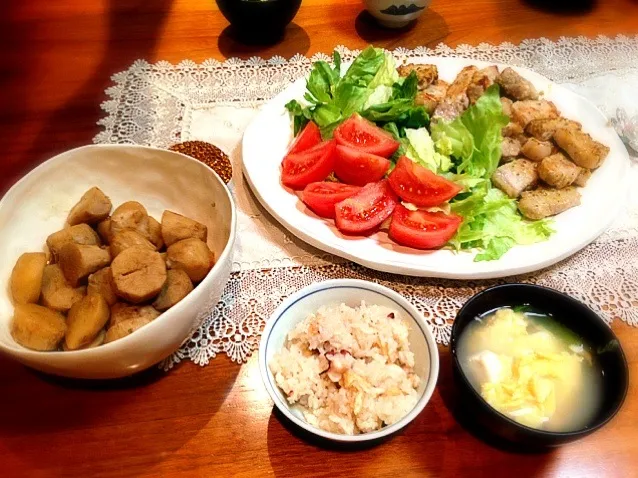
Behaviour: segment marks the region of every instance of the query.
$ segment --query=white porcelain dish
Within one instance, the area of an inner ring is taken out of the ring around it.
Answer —
[[[119,145],[97,145],[83,147],[60,154],[37,167],[13,186],[0,202],[0,341],[0,352],[38,370],[57,375],[80,378],[112,378],[126,376],[149,367],[165,358],[178,348],[198,326],[203,317],[201,313],[218,301],[229,276],[235,233],[236,212],[230,193],[214,171],[195,159],[171,151],[139,146]],[[70,209],[86,190],[97,185],[109,196],[115,206],[127,200],[140,201],[156,219],[160,220],[163,210],[169,209],[200,221],[209,228],[208,245],[215,254],[216,264],[202,282],[184,299],[152,322],[127,337],[92,349],[67,352],[42,352],[26,349],[15,342],[9,332],[13,312],[8,283],[13,266],[21,253],[32,251],[42,251],[48,235],[62,228]]]
[[[401,430],[421,413],[431,397],[437,381],[439,370],[439,356],[435,340],[423,317],[416,308],[399,294],[389,288],[370,282],[352,279],[335,279],[314,284],[299,291],[288,298],[273,312],[263,331],[259,349],[259,367],[264,384],[276,407],[290,420],[310,433],[331,440],[343,442],[359,442],[376,440]],[[415,356],[415,372],[422,379],[418,391],[419,399],[412,411],[398,422],[374,432],[357,435],[344,435],[328,432],[308,424],[297,406],[291,406],[277,385],[268,366],[274,354],[283,348],[288,333],[293,329],[295,325],[322,306],[338,305],[344,303],[351,307],[359,306],[362,300],[371,305],[383,305],[397,310],[410,325],[409,344]]]
[[[591,242],[608,228],[627,198],[629,158],[625,147],[602,113],[589,101],[534,72],[521,68],[515,68],[556,104],[563,115],[581,122],[585,131],[610,147],[610,153],[602,167],[595,171],[588,185],[581,189],[582,204],[556,217],[554,221],[555,232],[548,241],[531,245],[514,247],[497,261],[474,262],[475,252],[455,252],[450,250],[422,251],[401,246],[390,240],[385,232],[379,232],[369,237],[351,237],[341,234],[334,225],[333,221],[320,218],[309,210],[292,190],[283,187],[280,181],[280,164],[292,136],[292,127],[289,115],[284,106],[289,100],[301,98],[305,90],[305,78],[300,79],[264,106],[245,132],[243,143],[243,166],[245,175],[254,193],[267,210],[285,227],[301,239],[322,250],[351,260],[370,268],[387,272],[418,276],[464,279],[496,278],[535,271],[551,265],[573,254]],[[410,60],[415,63],[432,63],[438,65],[440,76],[450,82],[462,68],[468,65],[487,66],[485,62],[456,58],[423,57]]]
[[[401,28],[407,25],[412,21],[418,18],[430,4],[432,0],[364,0],[364,4],[368,12],[383,26],[390,28]]]

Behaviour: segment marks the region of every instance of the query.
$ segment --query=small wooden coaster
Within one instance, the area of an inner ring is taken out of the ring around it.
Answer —
[[[227,185],[232,177],[232,165],[229,158],[221,149],[210,143],[202,141],[187,141],[169,146],[169,150],[188,155],[202,162],[212,168]]]

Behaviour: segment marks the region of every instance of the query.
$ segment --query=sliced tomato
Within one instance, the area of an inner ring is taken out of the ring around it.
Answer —
[[[400,144],[390,133],[378,127],[357,114],[353,114],[350,118],[345,121],[334,130],[334,137],[339,145],[347,146],[372,154],[388,158],[397,150]]]
[[[358,193],[362,187],[333,182],[313,182],[304,188],[302,195],[302,201],[319,216],[327,218],[335,218],[335,205],[340,202]]]
[[[342,181],[348,184],[363,186],[371,182],[376,182],[382,179],[388,170],[391,164],[389,160],[383,157],[355,149],[347,146],[337,145],[336,150],[336,156],[334,170],[336,176]]]
[[[294,154],[311,148],[322,142],[321,134],[318,126],[312,121],[310,121],[293,141],[288,151],[288,154]]]
[[[390,216],[398,203],[398,199],[395,194],[389,186],[386,179],[375,183],[370,183],[365,186],[355,195],[336,204],[335,209],[335,222],[338,229],[342,232],[349,234],[359,234],[371,232]]]
[[[428,169],[416,163],[403,155],[398,161],[396,166],[388,178],[389,183],[395,193],[405,201],[412,203],[420,207],[430,207],[438,205],[456,196],[462,189],[462,187],[451,181],[437,175]]]
[[[462,221],[462,217],[452,214],[449,215],[442,212],[430,212],[422,210],[411,211],[402,205],[398,205],[393,212],[389,230],[389,235],[393,240],[402,245],[419,249],[433,249],[438,248],[446,244],[454,235],[458,229]]]
[[[324,180],[333,170],[335,158],[334,152],[336,144],[333,139],[319,144],[311,148],[301,152],[287,155],[282,162],[283,169],[281,178],[284,185],[297,190],[302,189],[310,183]]]

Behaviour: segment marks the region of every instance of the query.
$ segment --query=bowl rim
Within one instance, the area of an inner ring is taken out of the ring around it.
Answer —
[[[581,437],[590,434],[604,426],[616,416],[622,407],[627,395],[629,386],[629,372],[627,359],[619,339],[613,331],[596,312],[584,303],[567,294],[551,288],[535,284],[521,283],[506,283],[489,287],[479,292],[466,301],[456,315],[451,332],[449,349],[452,356],[453,367],[459,371],[458,375],[462,380],[464,385],[470,390],[470,394],[479,402],[492,417],[510,426],[515,427],[539,438],[570,438]],[[515,289],[513,288],[530,289],[560,297],[575,307],[584,307],[591,312],[592,317],[596,317],[600,324],[606,327],[613,338],[618,344],[618,349],[623,365],[625,380],[625,386],[617,406],[602,420],[594,425],[565,432],[560,432],[536,429],[522,424],[513,420],[489,404],[481,395],[470,382],[462,368],[457,353],[458,340],[465,327],[461,328],[460,322],[455,319],[465,313],[473,301],[483,296],[488,295],[499,289]]]
[[[138,149],[172,155],[176,155],[185,160],[196,163],[207,169],[221,186],[229,203],[231,215],[229,234],[227,242],[212,268],[198,285],[188,295],[212,281],[214,271],[219,269],[227,260],[233,249],[236,235],[236,226],[237,216],[236,207],[229,189],[216,172],[206,164],[196,159],[182,153],[166,149],[143,145],[102,143],[85,145],[64,151],[44,161],[19,179],[0,199],[0,210],[5,204],[6,198],[32,176],[36,175],[43,169],[49,168],[52,162],[62,161],[64,156],[85,150],[104,149]],[[121,349],[126,349],[129,343],[140,330],[150,330],[160,327],[177,315],[188,305],[182,300],[145,326],[122,338],[115,341],[91,348],[67,351],[42,351],[32,350],[19,345],[12,347],[0,342],[0,351],[13,356],[18,356],[30,359],[46,359],[54,357],[58,360],[72,360],[99,356],[103,354],[117,353]]]
[[[377,440],[395,433],[402,429],[415,419],[423,410],[431,398],[437,384],[439,372],[439,354],[437,345],[433,335],[422,314],[406,299],[402,295],[387,287],[376,283],[357,279],[332,279],[315,283],[305,287],[290,296],[278,306],[267,321],[263,331],[259,347],[259,367],[263,383],[275,405],[289,420],[310,433],[332,441],[352,443]],[[365,289],[385,296],[393,301],[416,321],[425,339],[428,349],[430,364],[429,376],[423,393],[411,411],[394,424],[382,428],[378,430],[357,435],[348,435],[328,432],[312,425],[294,415],[290,410],[289,405],[280,399],[271,380],[272,375],[266,362],[266,351],[274,326],[284,313],[296,303],[315,293],[328,289],[336,288]]]

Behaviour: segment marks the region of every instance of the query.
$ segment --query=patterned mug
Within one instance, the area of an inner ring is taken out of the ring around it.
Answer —
[[[363,0],[367,10],[381,25],[390,28],[402,28],[421,15],[431,2],[431,0]]]

